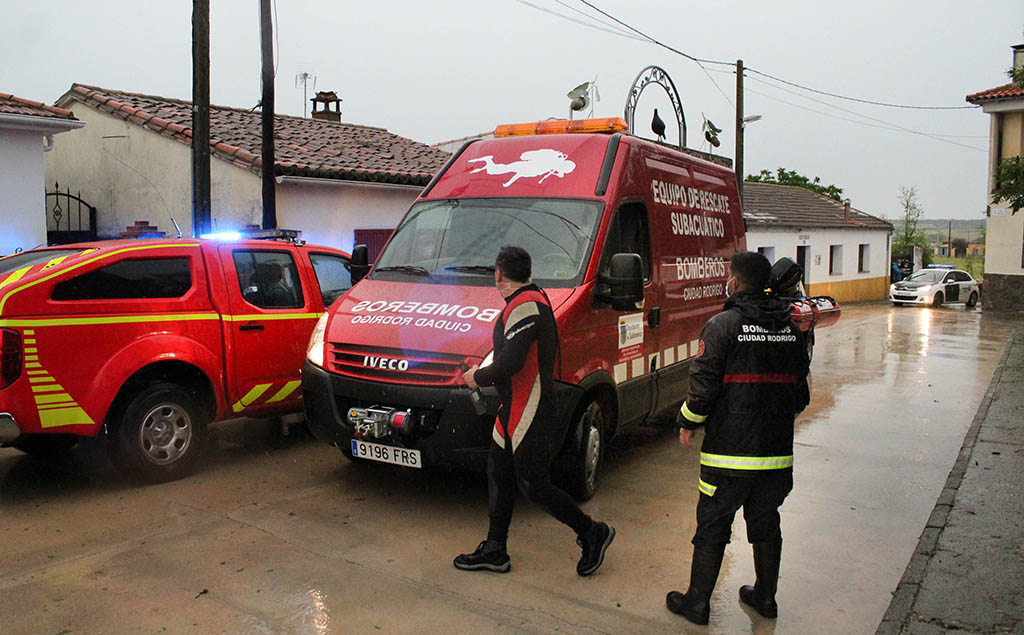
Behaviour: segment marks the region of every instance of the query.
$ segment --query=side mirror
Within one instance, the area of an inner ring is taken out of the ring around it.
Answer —
[[[361,244],[354,247],[351,255],[350,268],[352,281],[353,285],[367,275],[370,269],[368,261],[368,251],[367,246]]]
[[[615,310],[623,311],[635,310],[637,303],[642,302],[644,298],[643,286],[644,282],[642,262],[638,254],[619,253],[612,256],[610,267],[610,274],[600,276],[600,282],[609,286],[607,293],[600,293],[596,299],[611,305]]]

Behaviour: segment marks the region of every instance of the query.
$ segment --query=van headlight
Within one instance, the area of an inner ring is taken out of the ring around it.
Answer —
[[[324,367],[325,344],[325,333],[329,315],[325,312],[317,322],[314,328],[308,345],[306,358],[312,363],[319,367]]]

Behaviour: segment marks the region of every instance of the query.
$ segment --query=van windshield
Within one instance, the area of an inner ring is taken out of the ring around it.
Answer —
[[[415,280],[429,283],[480,286],[493,285],[493,265],[499,249],[505,245],[518,245],[531,254],[534,282],[545,287],[573,287],[580,283],[586,269],[603,209],[603,202],[595,200],[520,198],[490,198],[486,199],[452,199],[420,202],[414,205],[378,259],[369,277],[380,280]]]

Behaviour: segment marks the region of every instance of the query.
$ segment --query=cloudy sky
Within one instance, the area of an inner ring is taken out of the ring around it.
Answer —
[[[346,122],[378,126],[428,144],[490,130],[497,124],[566,116],[570,88],[596,78],[601,100],[594,106],[593,116],[621,116],[632,79],[647,65],[661,65],[673,79],[684,105],[689,146],[707,150],[700,131],[702,114],[724,129],[718,153],[733,156],[735,75],[728,65],[695,62],[646,41],[577,0],[463,0],[347,2],[320,0],[276,0],[277,65],[276,98],[278,113],[303,114],[302,89],[294,87],[297,73],[315,74],[318,88],[339,92]],[[733,63],[740,57],[747,67],[812,89],[867,100],[915,106],[965,106],[964,95],[1006,83],[1012,45],[1024,43],[1024,4],[1018,0],[987,0],[977,3],[925,0],[836,2],[808,1],[656,2],[648,0],[589,0],[593,5],[667,45],[701,59]],[[857,208],[879,216],[898,217],[899,187],[915,186],[927,218],[980,218],[985,206],[988,117],[978,109],[924,110],[875,106],[814,94],[752,73],[746,76],[745,113],[764,117],[746,127],[746,173],[782,166],[842,187]],[[184,99],[191,99],[191,1],[166,2],[52,0],[46,3],[6,2],[0,26],[0,91],[53,104],[74,82]],[[258,0],[211,0],[211,95],[215,104],[249,108],[260,99]],[[637,111],[637,134],[648,137],[651,111],[672,111],[666,97],[653,85],[642,94]],[[668,116],[670,141],[678,136]]]

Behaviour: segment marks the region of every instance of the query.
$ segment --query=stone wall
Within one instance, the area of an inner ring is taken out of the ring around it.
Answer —
[[[990,273],[986,272],[984,276],[983,288],[981,300],[983,309],[995,311],[1024,311],[1024,275],[1011,275]]]

